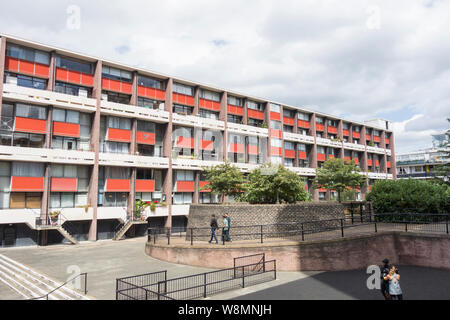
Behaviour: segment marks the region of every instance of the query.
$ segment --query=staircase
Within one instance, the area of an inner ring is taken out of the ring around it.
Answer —
[[[5,256],[0,254],[0,281],[18,293],[26,299],[36,299],[46,295],[50,292],[61,286],[62,284],[51,279],[44,275],[39,273],[24,265]],[[72,289],[64,286],[48,295],[49,300],[90,300],[88,297]],[[46,297],[40,299],[47,299]]]
[[[57,227],[56,225],[56,230],[62,235],[69,241],[73,244],[78,244],[78,241],[65,229],[62,225],[58,225]]]
[[[49,221],[38,218],[36,220],[36,225],[35,229],[44,231],[51,230],[56,230],[66,239],[72,244],[78,244],[78,241],[74,238],[70,232],[70,229],[66,229],[69,227],[70,221],[61,214],[60,213],[57,223],[53,225]],[[66,227],[63,227],[64,223]]]
[[[122,226],[115,234],[113,238],[113,240],[117,241],[122,239],[125,234],[131,227],[131,226],[141,224],[148,224],[148,222],[146,221],[130,219],[126,221]],[[119,227],[121,226],[120,224]]]

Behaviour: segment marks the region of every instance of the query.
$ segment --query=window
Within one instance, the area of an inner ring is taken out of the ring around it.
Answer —
[[[210,193],[203,192],[199,194],[199,203],[207,204],[208,203],[218,203],[219,201],[218,196]]]
[[[176,113],[184,113],[188,115],[192,114],[193,110],[193,107],[181,105],[174,104],[173,107],[173,112]]]
[[[271,129],[276,130],[280,130],[282,129],[282,125],[281,122],[277,121],[275,121],[271,120],[270,123]]]
[[[284,161],[284,166],[287,167],[294,167],[294,159],[285,158]]]
[[[250,109],[260,111],[264,111],[264,107],[262,103],[260,103],[252,101],[249,100],[247,103],[248,109]]]
[[[320,154],[325,154],[325,148],[321,146],[317,146],[317,153]]]
[[[18,86],[36,89],[43,90],[45,90],[47,86],[47,80],[32,77],[16,74],[18,75],[14,75],[10,73],[6,72],[5,71],[4,82],[6,83],[10,83],[15,84]]]
[[[298,120],[307,121],[309,122],[310,120],[310,115],[308,114],[299,112],[298,115]]]
[[[271,163],[276,164],[280,164],[280,166],[283,162],[282,160],[284,159],[281,157],[276,156],[272,156],[271,159]]]
[[[84,147],[83,149],[81,146],[80,139],[73,138],[67,137],[54,136],[52,140],[52,147],[53,149],[74,150],[89,150],[89,148]]]
[[[284,149],[289,150],[294,150],[295,148],[294,143],[286,141],[284,143]]]
[[[361,127],[357,126],[354,126],[353,129],[354,132],[358,132],[358,134],[361,130]]]
[[[304,135],[308,135],[308,131],[304,129],[298,128],[298,134]]]
[[[221,94],[216,92],[208,91],[209,90],[200,89],[199,96],[200,98],[209,100],[217,102],[220,102],[221,96]]]
[[[77,60],[69,58],[58,56],[56,58],[56,67],[70,70],[82,73],[89,74],[93,74],[93,65],[90,63],[84,62]]]
[[[316,117],[316,123],[319,124],[324,124],[324,119],[320,117]]]
[[[229,105],[238,106],[243,107],[244,105],[244,100],[243,98],[231,97],[233,96],[228,96],[228,101],[227,101]]]
[[[295,111],[293,110],[287,109],[283,109],[283,116],[289,118],[294,118],[295,116]]]
[[[12,136],[12,145],[17,147],[34,148],[42,148],[44,147],[45,139],[45,135],[39,134],[35,134],[23,133],[15,132]],[[6,139],[5,144],[9,141]]]
[[[193,199],[192,193],[175,193],[173,197],[173,203],[176,204],[191,204],[192,202],[192,197]]]
[[[374,136],[375,136],[379,137],[380,135],[380,131],[376,130],[373,130],[373,132]]]
[[[194,173],[193,171],[189,171],[179,170],[177,171],[176,172],[176,181],[194,181]]]
[[[77,178],[78,176],[77,171],[77,166],[73,165],[52,165],[51,168],[51,175],[52,177],[63,178]]]
[[[248,118],[248,125],[250,126],[259,127],[261,128],[263,126],[264,122],[263,120],[254,119],[252,118]]]
[[[338,125],[337,121],[335,120],[327,120],[327,124],[328,126],[337,127]]]
[[[194,96],[194,88],[189,86],[177,83],[173,83],[173,92],[190,96]]]
[[[0,162],[0,209],[5,209],[9,208],[10,200],[10,194],[11,172],[11,163],[7,162]]]
[[[282,148],[282,140],[280,139],[271,139],[271,146],[274,147]]]
[[[118,103],[123,104],[129,104],[130,102],[130,96],[128,95],[114,92],[106,91],[102,91],[102,94],[106,95],[106,100],[110,102]]]
[[[7,44],[6,51],[6,56],[10,57],[42,64],[49,65],[50,63],[50,55],[47,53],[39,50],[28,48],[13,44]]]
[[[71,123],[75,124],[79,124],[80,120],[80,113],[76,111],[75,111],[60,109],[55,108],[54,110],[53,108],[53,121]]]
[[[269,105],[270,107],[270,111],[273,112],[277,113],[281,113],[281,106],[277,104],[270,103]]]
[[[316,132],[316,137],[321,138],[323,137],[323,134],[320,132]]]
[[[143,76],[138,76],[138,85],[150,88],[153,88],[161,90],[165,90],[165,85],[164,81],[157,79],[147,77]]]
[[[297,144],[297,149],[298,151],[302,151],[306,152],[306,145],[304,144]]]
[[[104,143],[100,145],[100,152],[108,153],[127,154],[129,153],[129,144],[127,143],[109,141],[105,141]]]
[[[154,133],[155,133],[155,123],[150,122],[146,121],[138,121],[137,124],[137,131],[143,132]]]
[[[128,193],[122,193],[106,192],[104,196],[104,200],[103,205],[105,207],[127,207],[128,197]]]
[[[132,73],[128,71],[121,70],[111,67],[107,66],[103,66],[102,69],[102,77],[104,78],[126,82],[132,82]]]
[[[54,91],[59,93],[71,95],[76,96],[81,96],[90,97],[92,92],[93,91],[89,88],[84,87],[65,83],[61,82],[56,82]]]
[[[210,119],[218,120],[219,114],[216,112],[214,112],[206,110],[200,109],[199,114],[200,117]]]
[[[350,126],[349,123],[343,122],[343,130],[349,130]]]
[[[21,104],[17,104],[16,107],[16,116],[19,117],[29,118],[42,120],[46,120],[47,116],[46,109],[45,107],[41,107],[29,105]]]
[[[283,131],[289,133],[293,133],[293,128],[292,126],[284,125],[283,126]]]
[[[42,193],[28,193],[16,192],[12,192],[10,195],[10,209],[40,209],[41,207]]]
[[[304,168],[309,167],[309,161],[307,160],[299,159],[299,167],[300,167]]]
[[[228,114],[227,117],[228,122],[232,123],[241,124],[242,124],[242,117],[234,115]]]
[[[74,208],[86,205],[88,201],[87,202],[88,195],[87,197],[87,193],[75,193],[65,192],[61,192],[59,193],[51,193],[50,200],[50,208]]]
[[[25,177],[43,177],[44,175],[45,165],[42,163],[34,163],[18,162],[14,162],[12,165],[12,176]]]
[[[108,120],[108,127],[110,128],[126,130],[131,130],[131,120],[127,118],[111,117],[109,117]]]
[[[164,103],[163,103],[159,101],[141,97],[138,97],[138,106],[141,107],[148,108],[146,109],[164,110]]]
[[[124,167],[105,167],[104,171],[106,179],[129,179],[130,177],[130,168]]]

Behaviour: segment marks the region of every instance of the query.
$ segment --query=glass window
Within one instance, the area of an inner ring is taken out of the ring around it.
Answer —
[[[295,117],[295,111],[293,110],[285,109],[284,107],[283,111],[283,115],[284,117],[293,118]]]
[[[173,92],[190,96],[194,96],[194,88],[189,86],[177,83],[173,83]]]
[[[310,115],[308,114],[303,113],[299,112],[298,115],[298,120],[306,121],[310,121]]]
[[[173,112],[176,113],[184,113],[188,115],[192,114],[193,110],[193,107],[181,105],[174,104],[173,107]]]
[[[25,177],[43,177],[44,175],[45,165],[42,163],[32,163],[18,162],[14,162],[12,165],[12,176]]]
[[[200,109],[199,114],[200,117],[210,119],[218,120],[219,116],[219,113],[210,111],[208,110]]]
[[[271,139],[271,146],[273,147],[277,147],[281,148],[282,146],[282,140],[278,139]]]
[[[29,105],[21,104],[17,104],[16,107],[16,116],[19,117],[30,118],[42,120],[46,120],[47,116],[46,115],[46,109],[45,107],[41,107]]]
[[[284,161],[284,166],[289,167],[294,167],[294,159],[285,158]]]
[[[272,120],[270,121],[271,129],[276,130],[280,130],[282,129],[282,125],[281,122]]]
[[[324,119],[320,117],[316,117],[316,123],[319,124],[324,124]]]
[[[270,104],[270,111],[273,112],[277,113],[281,113],[281,106],[277,104],[270,103],[269,106]]]
[[[264,123],[264,121],[262,120],[255,119],[251,118],[248,118],[248,125],[251,126],[258,127],[262,127]]]
[[[93,67],[91,63],[83,62],[69,58],[62,57],[57,55],[56,60],[56,66],[60,68],[71,70],[79,72],[88,74],[92,74],[93,72]]]
[[[287,150],[294,150],[294,143],[286,141],[284,143],[284,148]]]
[[[175,193],[173,199],[174,204],[191,204],[192,202],[192,193]]]
[[[122,81],[127,82],[132,82],[132,73],[128,71],[121,70],[111,67],[107,66],[103,66],[102,69],[102,76],[105,78]]]
[[[306,145],[304,144],[297,144],[297,150],[300,151],[306,151]]]
[[[228,122],[232,123],[241,124],[242,124],[242,117],[234,115],[228,114],[227,116]]]
[[[282,160],[284,159],[281,157],[276,156],[272,156],[271,159],[271,163],[276,164],[282,164],[283,162]]]
[[[321,146],[317,146],[317,153],[321,154],[325,154],[325,148]]]
[[[9,76],[17,79],[17,85],[23,87],[32,88],[34,89],[45,90],[47,85],[47,81],[43,79],[35,78],[22,75],[13,75],[5,73],[5,76]]]
[[[248,109],[256,110],[260,111],[264,111],[264,108],[262,103],[260,103],[252,101],[249,100],[247,103]]]
[[[113,117],[109,117],[108,120],[109,128],[121,129],[126,130],[131,130],[131,120],[126,118]]]
[[[239,98],[230,96],[227,97],[228,101],[226,102],[231,105],[243,107],[244,105],[244,100],[243,98]]]
[[[214,92],[207,90],[201,89],[199,93],[199,97],[203,99],[211,100],[213,101],[220,102],[221,94],[216,92]]]
[[[138,85],[150,88],[153,88],[161,90],[165,90],[164,81],[157,79],[152,78],[139,75],[138,78]]]
[[[25,60],[42,64],[49,65],[50,63],[50,54],[39,50],[28,48],[13,44],[7,44],[6,51],[6,55],[10,57]]]
[[[288,125],[283,125],[283,131],[289,133],[293,133],[293,127]]]

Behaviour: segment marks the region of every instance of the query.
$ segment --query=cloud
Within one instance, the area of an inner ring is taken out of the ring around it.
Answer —
[[[431,144],[430,134],[449,128],[445,118],[450,116],[450,43],[448,34],[450,1],[413,0],[383,1],[353,0],[345,2],[334,0],[278,0],[217,1],[197,0],[183,2],[174,0],[126,1],[77,1],[80,11],[80,30],[71,30],[66,27],[68,16],[67,9],[74,1],[16,1],[2,4],[0,15],[0,31],[21,37],[136,66],[298,106],[309,106],[316,110],[361,121],[379,116],[392,117],[397,135],[397,151],[419,148]],[[379,28],[368,28],[368,19],[375,19],[373,7],[379,11]]]

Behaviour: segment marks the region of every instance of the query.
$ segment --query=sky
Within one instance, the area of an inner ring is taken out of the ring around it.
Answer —
[[[450,0],[335,0],[225,0],[155,0],[137,1],[91,0],[27,1],[15,0],[0,4],[0,32],[26,39],[214,86],[359,121],[382,118],[392,121],[397,153],[417,150],[431,146],[431,136],[449,129],[450,103]]]

